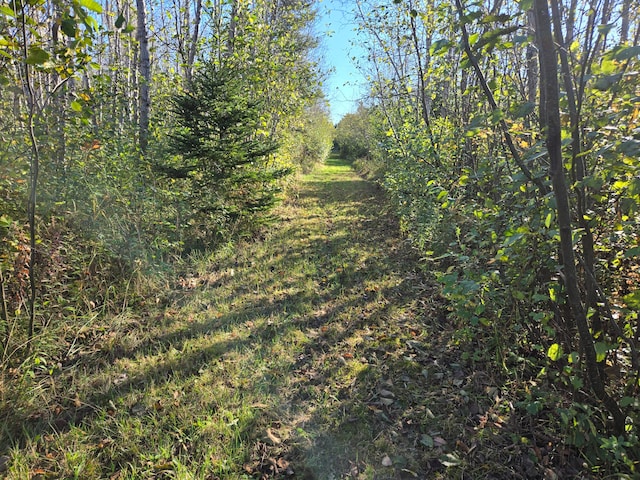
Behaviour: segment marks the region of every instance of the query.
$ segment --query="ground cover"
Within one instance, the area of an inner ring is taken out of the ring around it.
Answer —
[[[473,357],[474,342],[462,343],[447,318],[447,309],[414,250],[402,236],[379,188],[357,176],[346,162],[334,158],[301,179],[300,185],[277,211],[278,220],[260,238],[195,259],[141,311],[126,309],[117,318],[93,318],[82,326],[69,326],[61,336],[64,348],[38,358],[41,368],[13,369],[2,378],[0,417],[0,476],[10,479],[37,478],[126,479],[157,478],[198,479],[285,478],[326,479],[475,478],[568,478],[582,468],[573,454],[517,408],[517,396],[525,387],[508,383],[500,369]]]

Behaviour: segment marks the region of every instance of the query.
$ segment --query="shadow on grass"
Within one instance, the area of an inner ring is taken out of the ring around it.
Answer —
[[[0,442],[0,454],[11,446],[21,448],[30,440],[53,433],[60,435],[74,427],[90,430],[92,420],[110,411],[110,405],[119,405],[125,394],[142,396],[150,386],[173,378],[196,378],[230,354],[268,356],[273,343],[283,344],[291,331],[302,331],[310,340],[302,354],[267,377],[256,376],[255,383],[242,387],[247,390],[266,388],[275,408],[272,414],[300,433],[291,437],[290,445],[277,447],[300,470],[306,470],[308,479],[347,475],[376,440],[390,441],[399,419],[406,418],[413,400],[398,397],[391,406],[380,402],[378,391],[392,373],[404,371],[412,381],[421,381],[421,369],[430,363],[429,356],[406,345],[411,333],[403,330],[411,318],[399,322],[395,311],[415,301],[414,265],[417,259],[397,235],[397,222],[380,211],[385,200],[375,186],[356,178],[346,180],[340,178],[307,182],[299,197],[301,217],[284,222],[266,241],[272,248],[260,250],[260,254],[238,252],[238,258],[220,264],[219,268],[236,268],[234,277],[219,285],[202,287],[192,293],[223,305],[238,305],[226,315],[200,314],[201,319],[168,333],[159,333],[130,348],[117,348],[107,353],[98,351],[75,359],[76,365],[112,365],[123,359],[134,360],[148,355],[156,358],[151,366],[118,381],[94,382],[94,392],[86,392],[79,407],[71,399],[61,400],[63,412],[34,412],[6,409],[0,415],[7,423]],[[237,433],[249,443],[259,442],[256,427],[261,420],[257,418]],[[206,342],[206,338],[238,330],[238,337]],[[337,158],[327,160],[327,167],[346,168],[350,163]],[[358,374],[349,374],[350,363],[359,362]],[[168,329],[179,319],[168,319],[162,325]],[[105,458],[105,472],[116,471]],[[407,437],[408,444],[417,442],[414,434]],[[362,331],[371,332],[366,340],[362,340]],[[402,355],[389,356],[389,351],[401,351]],[[191,345],[192,340],[200,340],[202,345]],[[253,474],[263,473],[259,464]],[[297,276],[287,273],[297,269]],[[321,210],[312,212],[311,205]]]

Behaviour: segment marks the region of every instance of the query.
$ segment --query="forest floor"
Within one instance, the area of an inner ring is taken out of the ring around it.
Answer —
[[[0,477],[13,479],[39,478],[184,479],[298,478],[303,479],[454,479],[559,478],[551,453],[560,451],[552,439],[532,433],[514,407],[512,395],[499,370],[487,363],[470,361],[473,345],[462,345],[447,318],[447,307],[406,239],[402,237],[380,189],[357,176],[346,162],[332,159],[302,179],[297,191],[276,212],[278,219],[261,238],[199,259],[160,298],[150,299],[144,315],[127,310],[115,318],[95,320],[69,333],[65,358],[42,360],[43,368],[30,377],[12,381],[30,395],[3,392],[3,400],[21,398],[0,412]],[[564,455],[566,470],[573,461]]]

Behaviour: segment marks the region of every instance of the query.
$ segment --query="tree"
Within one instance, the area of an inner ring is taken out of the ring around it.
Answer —
[[[137,12],[137,38],[139,49],[139,65],[138,65],[140,77],[138,85],[139,93],[138,91],[139,141],[140,153],[144,156],[147,150],[149,131],[150,95],[151,74],[148,39],[146,21],[145,3],[144,0],[136,0]]]
[[[196,229],[196,236],[205,244],[216,240],[238,226],[245,228],[276,203],[279,190],[277,180],[289,173],[289,169],[273,167],[270,161],[271,155],[277,150],[277,143],[267,135],[262,126],[262,103],[250,99],[244,71],[207,64],[195,74],[189,90],[176,96],[173,103],[178,125],[177,131],[171,137],[170,149],[176,156],[173,162],[157,165],[158,170],[174,181],[180,181],[185,192],[189,208],[189,221]]]
[[[556,49],[553,38],[547,0],[534,0],[534,9],[536,20],[536,32],[540,56],[540,78],[541,118],[546,134],[546,143],[550,161],[550,172],[555,200],[560,237],[560,247],[562,258],[563,277],[571,310],[578,332],[581,346],[584,353],[589,382],[600,401],[601,400],[613,417],[616,435],[624,433],[625,416],[616,402],[605,390],[605,383],[597,366],[596,353],[581,296],[573,244],[573,234],[570,204],[562,151],[562,128],[560,118],[559,88],[557,74],[557,59],[555,53]]]

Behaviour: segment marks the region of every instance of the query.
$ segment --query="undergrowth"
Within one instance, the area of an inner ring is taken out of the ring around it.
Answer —
[[[198,252],[161,273],[130,271],[130,292],[102,309],[105,300],[50,324],[25,363],[4,365],[0,388],[0,475],[8,479],[39,478],[125,479],[148,478],[203,479],[342,478],[375,479],[434,478],[597,478],[629,468],[628,439],[597,438],[610,463],[589,464],[593,428],[604,419],[588,402],[573,402],[541,368],[550,362],[545,353],[505,344],[499,328],[473,328],[459,316],[435,279],[434,265],[420,258],[403,235],[379,188],[357,177],[348,164],[334,158],[304,177],[277,211],[278,222],[254,239],[206,253]]]

